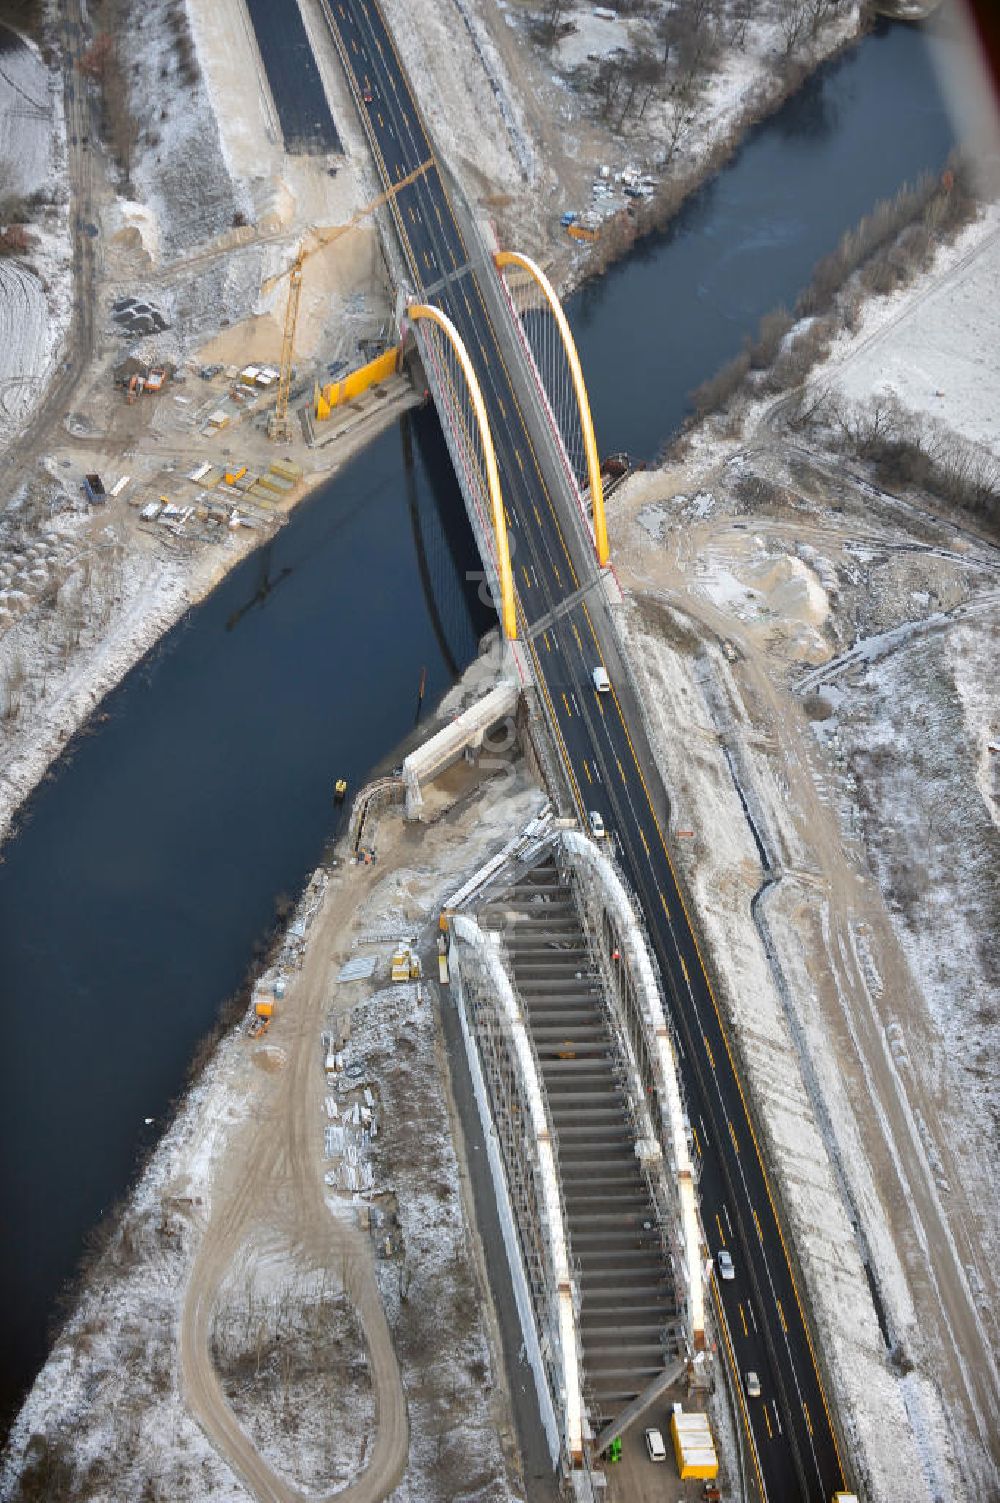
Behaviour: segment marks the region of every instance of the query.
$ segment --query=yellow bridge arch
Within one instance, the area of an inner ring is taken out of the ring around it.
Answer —
[[[577,400],[587,465],[593,514],[596,552],[599,565],[603,567],[608,563],[610,554],[603,494],[603,485],[592,417],[581,365],[573,337],[557,294],[543,271],[531,258],[514,251],[499,251],[493,258],[499,270],[513,264],[528,273],[538,286],[547,302],[561,337]]]
[[[425,319],[434,323],[448,339],[465,376],[479,428],[484,455],[487,483],[491,502],[501,597],[501,621],[505,637],[509,640],[517,639],[517,628],[511,557],[503,502],[494,446],[487,413],[480,385],[463,340],[451,320],[440,310],[430,305],[414,304],[407,308],[407,316],[415,322]]]

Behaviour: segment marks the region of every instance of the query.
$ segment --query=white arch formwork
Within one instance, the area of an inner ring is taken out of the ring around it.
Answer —
[[[660,1128],[670,1164],[678,1205],[683,1277],[686,1285],[688,1335],[694,1352],[705,1350],[705,1307],[704,1270],[694,1174],[673,1038],[668,1026],[654,968],[628,892],[614,866],[593,841],[574,830],[562,830],[558,836],[563,850],[574,869],[584,869],[594,877],[603,907],[616,923],[642,1009],[642,1018],[660,1113]]]
[[[505,1240],[515,1279],[515,1294],[545,1417],[546,1402],[551,1406],[546,1427],[552,1440],[559,1436],[554,1449],[572,1469],[583,1462],[584,1405],[581,1390],[581,1365],[575,1291],[551,1130],[536,1059],[519,1003],[497,947],[471,916],[459,913],[451,918],[452,944],[453,976],[459,992],[462,1027],[480,1109],[490,1113],[484,1123]],[[527,1110],[530,1132],[521,1148],[534,1155],[539,1193],[538,1222],[546,1243],[556,1304],[547,1328],[540,1330],[522,1266],[505,1168],[496,1151],[498,1134],[486,1089],[479,1048],[473,1035],[476,1020],[467,1006],[460,946],[467,946],[486,979],[499,1024],[505,1036]],[[557,1392],[552,1393],[545,1373],[544,1350],[558,1373]]]

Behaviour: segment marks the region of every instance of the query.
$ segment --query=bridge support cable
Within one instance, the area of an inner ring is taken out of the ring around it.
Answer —
[[[637,1128],[641,1138],[643,1131],[653,1132],[666,1154],[676,1197],[676,1212],[664,1215],[664,1223],[674,1247],[679,1295],[683,1289],[686,1334],[695,1355],[706,1350],[704,1268],[695,1178],[681,1089],[676,1047],[667,1020],[647,941],[628,891],[610,859],[593,842],[575,830],[562,830],[559,840],[607,973],[607,998],[618,1013],[619,1031],[626,1041],[637,1106]],[[659,1123],[651,1123],[646,1105],[652,1096],[658,1105]]]
[[[572,1266],[549,1113],[528,1028],[495,939],[466,914],[457,913],[451,919],[452,984],[458,1000],[461,1025],[483,1123],[525,1343],[535,1373],[539,1399],[554,1459],[568,1472],[581,1467],[584,1457],[584,1407],[581,1389],[581,1354],[577,1320],[578,1292]]]
[[[472,504],[493,523],[481,529],[496,571],[500,603],[499,615],[506,640],[517,639],[517,627],[510,545],[497,464],[488,415],[479,382],[461,336],[448,316],[431,305],[416,303],[407,307],[407,315],[414,326],[429,381],[433,387],[456,469]],[[440,333],[440,339],[425,331],[429,326]]]
[[[589,486],[597,561],[602,568],[610,558],[601,470],[588,395],[576,346],[558,296],[542,269],[530,258],[515,251],[499,251],[494,257],[505,287],[565,451],[578,494],[585,478]],[[519,284],[510,282],[509,271],[517,268],[523,275]]]

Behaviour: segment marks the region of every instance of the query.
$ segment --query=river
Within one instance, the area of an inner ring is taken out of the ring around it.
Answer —
[[[406,465],[401,430],[390,430],[303,505],[269,547],[242,564],[132,672],[30,800],[21,832],[6,844],[0,866],[0,941],[4,1038],[0,1108],[0,1194],[6,1230],[0,1250],[0,1410],[11,1410],[44,1358],[56,1295],[76,1265],[88,1230],[128,1186],[142,1149],[154,1141],[184,1080],[189,1060],[272,923],[279,894],[295,894],[337,828],[330,787],[338,775],[358,786],[412,728],[421,671],[432,704],[472,656],[484,621],[465,573],[478,567],[470,531],[432,412],[413,417],[413,463]],[[953,141],[922,32],[884,25],[860,47],[823,69],[774,119],[757,129],[726,171],[696,194],[667,231],[653,236],[569,303],[603,450],[651,458],[684,416],[690,391],[735,353],[762,313],[781,301],[791,306],[817,260],[875,201],[926,169],[939,170]]]

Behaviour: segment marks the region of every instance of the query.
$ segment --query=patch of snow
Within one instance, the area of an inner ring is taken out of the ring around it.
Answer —
[[[973,442],[984,445],[1000,457],[1000,368],[994,354],[1000,343],[1000,302],[995,295],[1000,279],[1000,204],[988,205],[980,219],[939,252],[935,260],[932,281],[923,278],[919,289],[907,288],[885,298],[867,300],[859,332],[834,342],[830,365],[816,374],[824,386],[831,379],[850,400],[870,402],[873,395],[894,396],[907,410],[926,415]]]

